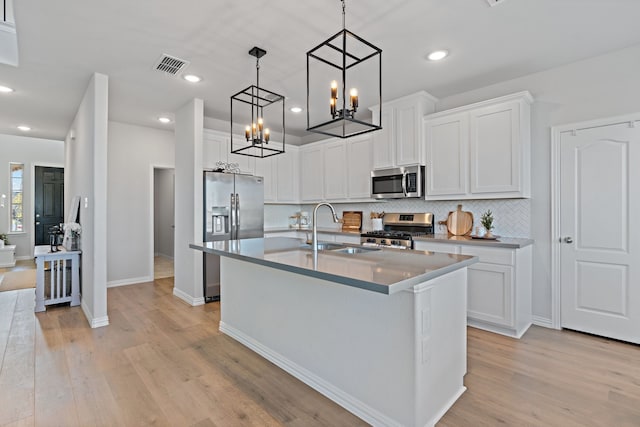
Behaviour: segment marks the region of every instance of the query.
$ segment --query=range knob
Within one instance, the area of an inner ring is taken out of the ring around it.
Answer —
[[[383,245],[387,245],[389,244],[387,240],[385,239],[381,239],[380,243]]]
[[[376,239],[374,238],[367,238],[366,241],[368,243],[376,243]]]

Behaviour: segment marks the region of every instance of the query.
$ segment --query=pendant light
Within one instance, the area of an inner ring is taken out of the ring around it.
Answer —
[[[245,89],[231,96],[231,153],[248,156],[262,158],[284,153],[285,149],[285,109],[284,96],[260,87],[259,74],[260,67],[259,60],[268,52],[258,47],[254,47],[247,53],[256,58],[256,85],[252,85]],[[234,134],[234,124],[242,123],[244,127],[244,135]],[[282,137],[280,142],[273,142],[272,137],[275,132]]]
[[[342,6],[342,30],[319,45],[307,52],[307,131],[344,138],[381,129],[382,107],[382,69],[381,58],[382,50],[346,29],[345,24],[345,0],[341,0]],[[360,105],[370,106],[380,105],[377,117],[371,117],[366,110],[361,109]]]

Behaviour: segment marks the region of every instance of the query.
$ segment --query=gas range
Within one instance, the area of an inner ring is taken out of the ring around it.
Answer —
[[[383,230],[362,233],[360,241],[363,246],[388,247],[402,249],[413,249],[413,237],[422,235],[433,234],[434,230],[433,223],[433,213],[387,213],[383,219]]]

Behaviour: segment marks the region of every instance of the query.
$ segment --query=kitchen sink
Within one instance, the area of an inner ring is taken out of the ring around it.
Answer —
[[[369,248],[359,247],[344,247],[344,248],[333,250],[333,252],[343,253],[348,254],[353,254],[366,253],[374,251],[378,251],[381,249],[377,248],[373,248],[367,247]]]

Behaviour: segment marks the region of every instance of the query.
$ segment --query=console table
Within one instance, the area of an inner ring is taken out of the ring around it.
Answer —
[[[36,289],[35,312],[41,312],[46,310],[46,305],[57,304],[67,302],[72,306],[80,305],[79,266],[81,251],[69,251],[63,248],[56,252],[50,252],[50,246],[35,246],[34,255],[36,262]],[[49,263],[50,267],[47,271],[48,275],[45,274],[45,263]],[[49,286],[47,287],[48,295],[44,290],[48,282]],[[68,271],[70,268],[70,278]]]

